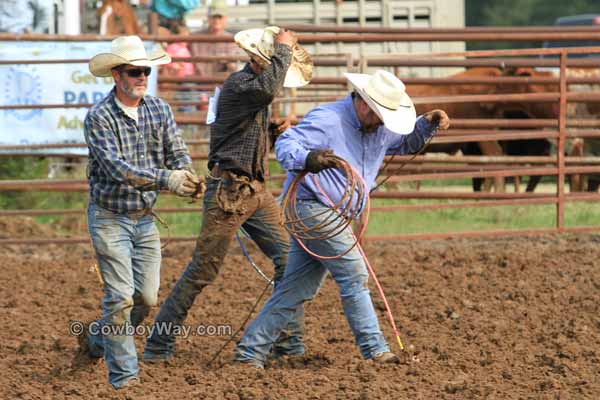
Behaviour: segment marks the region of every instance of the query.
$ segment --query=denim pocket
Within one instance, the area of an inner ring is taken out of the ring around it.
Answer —
[[[217,187],[216,196],[217,203],[222,210],[227,213],[240,215],[245,213],[247,207],[246,200],[253,195],[254,191],[248,182],[241,179],[227,179],[223,178]]]

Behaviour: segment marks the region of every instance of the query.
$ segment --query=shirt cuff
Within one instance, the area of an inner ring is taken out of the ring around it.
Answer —
[[[170,176],[171,172],[170,170],[162,169],[158,169],[157,172],[157,184],[159,189],[168,189],[168,180]]]
[[[306,159],[311,150],[301,149],[298,152],[297,156],[294,161],[292,167],[293,167],[293,171],[300,171],[305,169],[306,167]]]
[[[292,48],[284,44],[275,42],[274,46],[275,54],[279,56],[288,57],[291,61],[292,52]]]
[[[416,129],[417,132],[421,132],[425,134],[426,136],[430,136],[435,133],[438,127],[437,125],[431,122],[426,118],[422,116],[419,116],[417,120],[415,125]]]

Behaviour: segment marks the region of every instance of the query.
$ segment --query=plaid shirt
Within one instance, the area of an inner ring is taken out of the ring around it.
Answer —
[[[240,71],[231,74],[224,83],[218,102],[216,120],[211,126],[210,146],[208,168],[212,169],[217,162],[222,170],[230,170],[254,179],[264,180],[269,144],[268,128],[269,122],[268,107],[277,93],[282,89],[284,80],[292,58],[292,51],[288,46],[276,43],[275,52],[270,63],[261,75],[256,75],[248,64]]]
[[[151,209],[156,201],[159,190],[167,187],[170,170],[183,169],[191,165],[191,159],[185,144],[177,131],[172,112],[168,104],[161,99],[148,95],[144,96],[138,107],[138,123],[124,113],[115,101],[115,88],[109,95],[90,109],[84,121],[84,135],[89,150],[88,173],[91,201],[104,208],[120,213],[132,212]]]

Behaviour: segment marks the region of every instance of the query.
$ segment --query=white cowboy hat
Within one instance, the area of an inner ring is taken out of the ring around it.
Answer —
[[[405,135],[413,132],[416,119],[416,111],[412,101],[405,90],[405,84],[393,74],[384,70],[377,70],[373,75],[353,73],[345,73],[346,77],[369,106],[379,117],[387,129],[395,133]]]
[[[236,44],[244,50],[249,53],[257,56],[269,65],[274,51],[275,36],[279,33],[280,28],[276,26],[271,26],[264,29],[250,29],[238,32],[234,37]],[[297,44],[293,47],[292,61],[284,80],[284,87],[292,88],[304,86],[309,83],[312,78],[313,64],[312,59],[306,50]]]
[[[89,70],[94,76],[101,77],[106,77],[111,76],[111,69],[119,65],[126,64],[137,66],[150,67],[170,63],[172,58],[161,48],[151,54],[147,54],[142,41],[137,35],[118,37],[111,42],[111,53],[101,53],[92,58],[89,62]]]

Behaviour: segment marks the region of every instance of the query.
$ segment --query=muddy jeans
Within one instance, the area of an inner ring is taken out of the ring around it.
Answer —
[[[180,326],[184,321],[197,296],[204,288],[215,280],[230,245],[240,227],[244,229],[259,247],[275,264],[275,288],[283,276],[289,249],[289,236],[280,222],[280,209],[272,195],[261,182],[253,181],[238,188],[224,174],[222,180],[208,177],[206,191],[204,196],[202,228],[191,261],[160,309],[155,320],[155,326],[147,342],[143,357],[148,360],[171,357],[175,350],[175,336],[166,332],[158,326],[167,327]],[[273,349],[273,356],[303,354],[305,349],[302,340],[304,325],[304,309],[300,307],[286,326]]]

